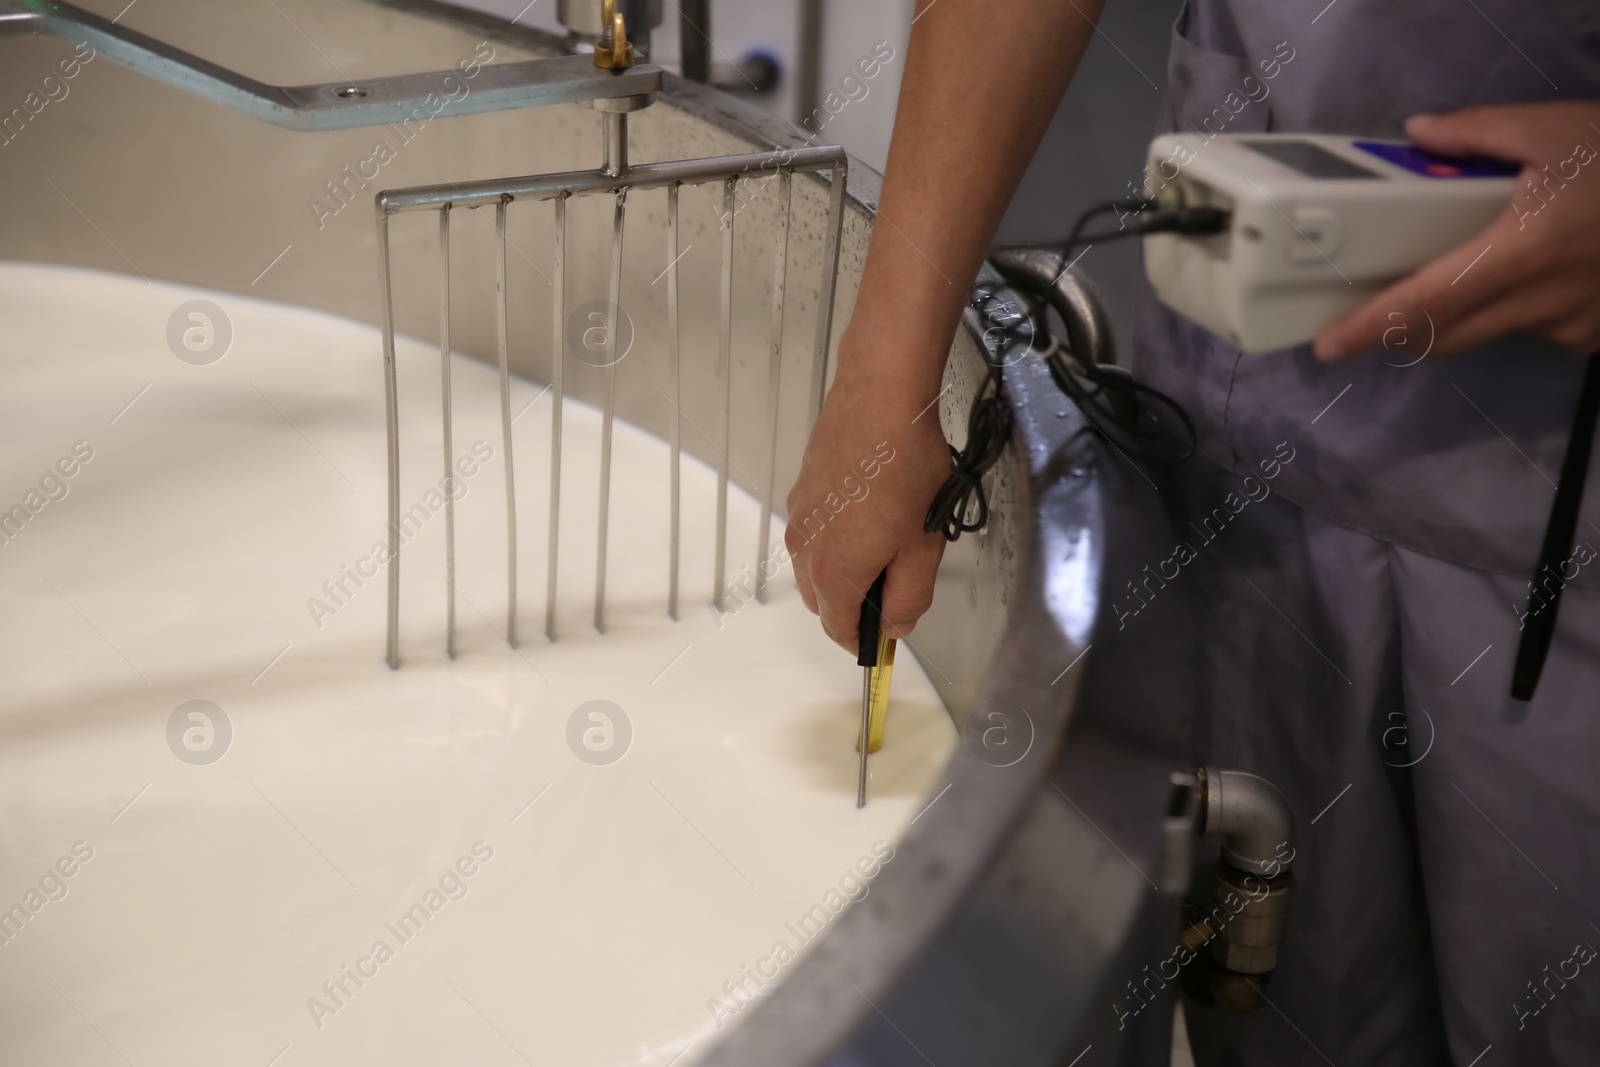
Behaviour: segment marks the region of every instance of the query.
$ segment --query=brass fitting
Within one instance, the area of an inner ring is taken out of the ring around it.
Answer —
[[[609,70],[622,70],[630,68],[635,64],[635,51],[627,36],[624,15],[615,8],[615,0],[602,0],[602,22],[606,29],[594,49],[594,63],[596,67]]]
[[[1222,855],[1216,865],[1212,882],[1213,912],[1185,930],[1180,941],[1189,953],[1200,958],[1186,982],[1186,990],[1202,1002],[1215,1002],[1234,1012],[1253,1012],[1264,1000],[1264,987],[1275,968],[1295,884],[1290,865],[1294,860],[1292,811],[1282,793],[1267,780],[1246,772],[1207,766],[1195,773],[1201,789],[1201,828],[1204,835],[1223,837]]]
[[[1216,962],[1228,971],[1245,975],[1263,975],[1276,969],[1278,947],[1283,935],[1290,903],[1294,894],[1294,876],[1290,870],[1270,879],[1240,871],[1225,863],[1218,863],[1213,879],[1214,897],[1234,913],[1211,944],[1211,953]]]

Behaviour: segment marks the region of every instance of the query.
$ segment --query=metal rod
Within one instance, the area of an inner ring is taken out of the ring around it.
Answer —
[[[610,321],[607,327],[594,623],[604,633],[617,362],[624,319],[620,305],[628,189],[666,187],[669,201],[669,362],[672,407],[669,614],[677,619],[681,600],[682,421],[681,185],[714,181],[722,182],[722,267],[717,371],[721,376],[719,451],[713,602],[721,610],[726,604],[732,435],[734,249],[738,183],[755,171],[779,177],[782,203],[776,246],[769,344],[767,473],[762,491],[756,596],[765,601],[769,576],[763,574],[775,505],[789,242],[794,222],[794,174],[828,170],[829,218],[824,230],[823,266],[810,398],[813,419],[826,386],[846,192],[847,157],[836,147],[796,149],[629,167],[626,115],[609,112],[605,122],[605,162],[601,170],[385,192],[378,196],[389,448],[390,596],[386,653],[390,666],[399,666],[399,448],[390,215],[408,210],[440,210],[439,300],[443,442],[447,486],[454,490],[451,376],[450,218],[455,207],[496,205],[497,320],[501,378],[502,445],[506,453],[508,610],[508,640],[516,646],[518,586],[514,460],[510,405],[507,251],[507,208],[512,199],[554,200],[554,274],[551,334],[551,456],[545,633],[554,642],[557,628],[565,355],[568,346],[566,292],[567,201],[571,196],[611,192],[615,202]],[[454,492],[446,505],[447,653],[456,655]]]
[[[440,211],[439,305],[441,374],[442,435],[445,499],[446,579],[446,652],[448,658],[454,659],[456,654],[455,538],[454,509],[456,476],[454,471],[451,378],[450,267],[450,227],[451,205],[445,204]]]
[[[713,603],[720,612],[725,606],[725,589],[728,495],[731,436],[731,389],[732,367],[731,342],[735,202],[736,178],[728,178],[724,183],[722,223],[722,266],[719,341],[719,370],[722,380],[721,425],[721,445],[719,449]]]
[[[72,44],[85,43],[116,63],[265,122],[299,131],[339,130],[405,122],[439,112],[440,91],[461,80],[457,69],[366,78],[354,85],[347,81],[319,84],[281,86],[261,82],[118,23],[60,0],[44,4],[23,0],[0,0],[0,37],[50,32]],[[534,106],[653,95],[663,88],[663,70],[646,62],[624,70],[597,69],[589,55],[572,55],[489,65],[478,68],[470,93],[444,97],[452,115],[519,109]]]
[[[510,409],[510,386],[507,275],[507,213],[509,198],[503,198],[496,208],[496,253],[497,319],[503,452],[504,456],[507,531],[507,572],[508,576],[507,639],[510,646],[516,648],[518,644],[517,629],[518,603],[516,508],[512,424]]]
[[[564,363],[565,269],[566,195],[557,195],[555,202],[551,366],[552,418],[546,614],[545,632],[548,640],[556,641],[557,578],[560,510],[562,418],[564,403],[563,367]]]
[[[623,188],[616,193],[609,303],[607,310],[605,380],[602,421],[599,518],[598,524],[594,624],[599,633],[605,633],[605,595],[607,571],[611,473],[614,429],[617,346],[625,314],[620,304],[627,190]]]
[[[399,517],[400,505],[397,387],[388,217],[380,205],[377,210],[378,220],[378,249],[382,312],[384,385],[385,389],[388,505],[388,533],[386,646],[385,659],[391,669],[399,668],[398,633],[400,574],[400,557]]]
[[[603,135],[604,161],[600,173],[610,178],[621,178],[628,170],[628,151],[627,114],[623,112],[608,112],[604,114]]]
[[[670,511],[668,613],[672,620],[679,619],[679,592],[681,537],[681,352],[678,264],[680,258],[679,199],[680,186],[674,184],[667,188],[669,241],[668,248],[668,368],[670,395]]]
[[[767,416],[769,431],[768,469],[762,492],[758,538],[755,589],[758,602],[767,603],[767,565],[771,555],[770,537],[777,473],[778,431],[784,319],[784,306],[789,233],[792,214],[792,177],[786,173],[780,173],[778,195],[780,211],[776,241],[770,345]]]
[[[518,200],[541,200],[564,196],[612,192],[625,186],[633,190],[663,188],[675,183],[694,184],[725,180],[731,177],[781,170],[804,174],[831,169],[837,178],[847,167],[845,150],[836,146],[803,147],[690,160],[630,165],[625,176],[613,176],[594,170],[438,185],[379,193],[379,204],[390,213],[429,209],[448,202],[460,207],[492,205],[507,194]],[[843,188],[839,185],[834,201],[843,204]]]
[[[845,205],[847,163],[843,159],[832,169],[828,219],[823,253],[819,297],[820,301],[812,364],[811,394],[809,400],[810,418],[814,421],[820,413],[825,393],[831,345],[842,228]]]
[[[868,751],[871,704],[872,667],[863,667],[863,691],[861,721],[859,740],[860,749],[857,808],[862,809],[866,804],[867,779],[868,775]]]

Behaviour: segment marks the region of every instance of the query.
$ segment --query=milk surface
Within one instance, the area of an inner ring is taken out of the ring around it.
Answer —
[[[954,730],[915,658],[900,657],[884,750],[873,758],[870,806],[854,810],[860,670],[823,636],[782,571],[767,603],[710,612],[715,472],[684,457],[683,619],[666,618],[668,450],[657,438],[616,425],[607,635],[592,629],[599,415],[567,403],[559,642],[542,637],[551,400],[535,382],[513,381],[523,647],[506,647],[504,476],[495,370],[455,359],[455,453],[464,494],[456,505],[459,659],[446,661],[438,352],[401,341],[402,507],[413,515],[402,557],[402,670],[383,664],[385,475],[380,339],[372,328],[318,313],[134,278],[38,265],[0,264],[0,509],[22,508],[0,534],[0,663],[0,1044],[0,1063],[51,1065],[690,1065],[746,1014],[884,866],[954,750]],[[199,298],[221,307],[232,335],[225,355],[211,363],[204,322],[181,318],[177,357],[167,338],[174,309]],[[729,575],[754,562],[757,504],[733,492]]]

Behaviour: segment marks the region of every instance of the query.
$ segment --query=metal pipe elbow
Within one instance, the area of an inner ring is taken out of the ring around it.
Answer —
[[[1287,799],[1270,781],[1248,772],[1208,766],[1200,770],[1204,835],[1223,837],[1223,859],[1238,870],[1270,878],[1286,872],[1294,856],[1294,820]]]

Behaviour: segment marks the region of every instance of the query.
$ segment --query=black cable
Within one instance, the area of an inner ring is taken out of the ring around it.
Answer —
[[[1181,464],[1195,454],[1198,434],[1188,413],[1168,395],[1135,379],[1124,368],[1097,362],[1094,353],[1078,353],[1058,344],[1046,357],[1053,381],[1074,402],[1091,426],[1133,459],[1161,467]],[[1163,232],[1192,236],[1214,235],[1226,231],[1231,215],[1223,209],[1205,206],[1182,206],[1160,211],[1160,201],[1143,196],[1110,201],[1091,208],[1080,216],[1059,253],[1063,262],[1069,262],[1073,251],[1081,245]],[[1114,212],[1123,215],[1135,212],[1134,225],[1119,225],[1118,231],[1089,235],[1083,233],[1092,218]]]
[[[1588,357],[1586,370],[1555,495],[1530,593],[1530,608],[1548,574],[1555,576],[1554,588],[1544,592],[1544,601],[1525,625],[1516,656],[1511,691],[1513,700],[1532,701],[1553,637],[1562,588],[1566,583],[1560,572],[1570,557],[1597,424],[1600,419],[1600,352]]]
[[[1047,356],[1047,365],[1057,386],[1077,407],[1089,425],[1131,458],[1154,466],[1170,467],[1184,463],[1196,452],[1198,435],[1190,416],[1177,402],[1158,389],[1137,381],[1124,368],[1072,358],[1070,363],[1057,351]]]
[[[1157,203],[1154,199],[1142,197],[1131,197],[1106,202],[1090,208],[1080,215],[1067,239],[1062,244],[1062,257],[1064,261],[1070,258],[1072,251],[1081,244],[1102,240],[1113,239],[1125,232],[1119,227],[1117,234],[1106,235],[1085,239],[1081,233],[1090,220],[1100,215],[1114,212],[1125,214],[1129,212],[1140,213],[1158,207]]]
[[[1096,362],[1093,353],[1079,353],[1048,337],[1042,316],[1035,316],[1030,344],[1042,339],[1047,342],[1046,362],[1057,387],[1078,406],[1089,424],[1131,457],[1155,465],[1175,465],[1188,459],[1195,452],[1197,436],[1192,420],[1179,404],[1158,390],[1136,381],[1123,368]],[[951,449],[951,472],[928,510],[923,529],[940,533],[953,543],[964,532],[976,532],[988,523],[988,502],[982,479],[1002,454],[1013,427],[1013,415],[1004,390],[1003,364],[991,358],[988,375],[973,402],[964,449]],[[1161,212],[1158,201],[1143,196],[1110,201],[1090,208],[1079,217],[1059,253],[1064,264],[1079,245],[1160,232],[1207,236],[1226,230],[1229,213],[1213,207],[1181,207]],[[1154,214],[1111,233],[1084,235],[1091,219],[1110,213],[1144,215],[1153,210]],[[981,310],[994,322],[993,309],[984,303]],[[1176,451],[1161,449],[1176,440]]]
[[[990,371],[973,404],[969,417],[966,447],[960,450],[950,445],[952,471],[930,505],[924,524],[925,532],[941,532],[948,541],[955,542],[962,533],[980,531],[988,521],[988,502],[982,479],[999,458],[1011,436],[1014,416],[1005,395],[1001,367],[991,364]]]
[[[1186,235],[1203,236],[1222,233],[1227,227],[1231,215],[1223,209],[1205,206],[1184,206],[1160,211],[1160,200],[1144,197],[1131,197],[1108,201],[1090,208],[1080,215],[1066,239],[1058,245],[1062,261],[1069,261],[1074,250],[1083,245],[1160,232],[1172,232]],[[1116,231],[1087,235],[1083,232],[1091,220],[1103,214],[1114,213],[1125,215],[1131,212],[1137,219],[1132,227],[1120,225]],[[1138,216],[1150,211],[1158,212],[1150,218],[1137,222]]]
[[[1222,233],[1226,228],[1231,215],[1221,208],[1199,206],[1183,207],[1158,213],[1151,218],[1107,233],[1086,235],[1082,232],[1090,218],[1110,210],[1121,210],[1134,201],[1113,201],[1085,212],[1079,219],[1064,246],[1064,260],[1077,246],[1149,234],[1167,232],[1193,236],[1206,236]]]

